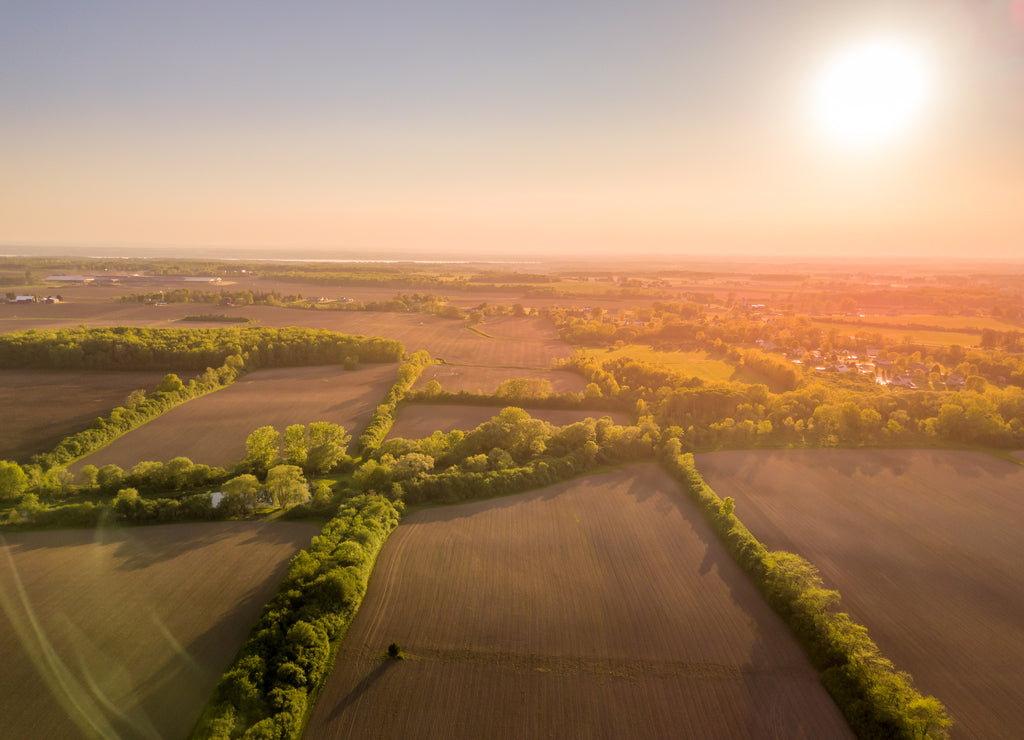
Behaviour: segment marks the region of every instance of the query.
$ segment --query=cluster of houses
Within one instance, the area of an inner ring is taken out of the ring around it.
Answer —
[[[894,388],[918,389],[917,378],[928,375],[929,367],[922,363],[912,363],[905,368],[898,368],[889,360],[879,358],[877,349],[868,349],[863,356],[846,353],[835,353],[828,361],[819,353],[807,351],[799,347],[786,354],[794,363],[810,367],[819,372],[854,373],[871,376],[878,385]],[[953,372],[943,379],[947,388],[951,390],[957,390],[963,387],[965,380],[963,375]],[[772,342],[759,342],[757,344],[767,351],[771,351],[768,347]]]

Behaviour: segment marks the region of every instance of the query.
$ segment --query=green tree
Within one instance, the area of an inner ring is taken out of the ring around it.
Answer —
[[[222,498],[218,507],[228,516],[234,516],[252,512],[257,507],[260,484],[255,475],[243,474],[225,482],[222,488]]]
[[[97,484],[97,478],[98,468],[94,465],[88,464],[83,466],[80,471],[78,479],[79,485],[85,488],[94,488]]]
[[[156,390],[160,392],[176,392],[181,390],[185,386],[176,374],[171,373],[166,375],[157,387]]]
[[[14,499],[20,496],[26,489],[28,482],[28,478],[21,466],[14,462],[5,460],[0,462],[0,499]]]
[[[295,465],[301,467],[305,465],[308,453],[306,435],[306,427],[302,424],[295,424],[287,427],[284,434],[283,445],[283,456],[286,463],[291,465]]]
[[[300,468],[292,465],[277,465],[268,471],[265,486],[274,504],[281,507],[285,508],[311,500],[307,483]]]
[[[321,421],[310,424],[308,431],[309,438],[306,471],[312,474],[322,474],[327,473],[346,457],[347,449],[351,437],[342,426],[328,422]]]
[[[253,431],[246,440],[246,456],[244,462],[257,476],[265,476],[278,455],[280,442],[280,433],[272,426],[263,426]]]

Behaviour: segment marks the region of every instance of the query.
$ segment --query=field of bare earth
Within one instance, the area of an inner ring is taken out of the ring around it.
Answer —
[[[353,371],[346,371],[337,366],[319,366],[260,370],[246,375],[232,385],[179,406],[121,437],[69,467],[74,474],[85,464],[100,466],[113,463],[127,470],[142,460],[166,461],[179,456],[189,457],[195,463],[226,466],[245,458],[245,443],[249,434],[258,427],[272,425],[282,434],[288,425],[325,421],[342,425],[355,438],[362,431],[376,407],[396,379],[396,364],[364,365]]]
[[[186,316],[200,314],[225,314],[248,318],[258,325],[275,327],[298,326],[372,337],[382,337],[401,341],[410,353],[424,348],[434,357],[456,364],[470,364],[503,367],[548,369],[556,359],[570,357],[573,348],[558,339],[548,321],[536,317],[516,319],[496,324],[499,331],[521,335],[514,338],[500,334],[490,336],[472,331],[461,321],[420,314],[356,311],[308,310],[268,306],[222,308],[207,304],[171,304],[163,306],[121,303],[109,301],[51,304],[0,304],[0,332],[74,327],[141,326],[158,328],[224,326],[221,322],[182,322]]]
[[[432,381],[436,380],[444,391],[456,393],[462,391],[489,394],[493,393],[500,384],[508,380],[523,378],[531,380],[545,380],[549,382],[553,391],[557,393],[570,392],[584,392],[588,381],[582,376],[568,371],[542,370],[501,367],[488,367],[473,365],[457,365],[445,364],[431,366],[425,369],[414,385],[412,390],[421,390]]]
[[[0,370],[0,407],[3,419],[0,429],[0,458],[27,462],[31,455],[48,451],[67,435],[88,428],[96,417],[106,415],[112,408],[122,405],[129,394],[136,389],[153,390],[166,373],[159,372],[103,372]]]
[[[502,407],[485,406],[423,404],[409,404],[401,408],[388,436],[394,438],[419,439],[430,436],[434,431],[450,432],[456,429],[467,431],[475,428],[500,413]],[[627,425],[631,422],[625,413],[569,409],[525,409],[532,417],[560,426],[577,422],[589,417],[598,418],[609,416],[616,424]]]
[[[317,528],[308,524],[236,522],[168,525],[116,530],[71,530],[10,534],[0,538],[0,691],[4,706],[0,735],[12,738],[184,738],[267,600],[276,590],[291,557],[317,534]]]
[[[979,453],[952,451],[907,451],[806,450],[722,452],[697,455],[697,467],[719,495],[735,498],[737,515],[767,547],[797,552],[819,567],[827,586],[839,589],[843,597],[841,608],[866,627],[881,650],[898,668],[909,672],[922,692],[938,696],[954,717],[953,737],[989,738],[1017,736],[1024,725],[1024,679],[1019,669],[1024,660],[1024,467]]]
[[[641,464],[519,495],[462,505],[421,510],[407,517],[390,538],[378,560],[361,609],[349,629],[308,726],[306,737],[360,738],[687,737],[826,738],[852,737],[847,726],[786,628],[722,548],[695,507],[683,497],[674,481],[654,464]],[[407,659],[389,662],[383,655],[391,641],[400,645]]]

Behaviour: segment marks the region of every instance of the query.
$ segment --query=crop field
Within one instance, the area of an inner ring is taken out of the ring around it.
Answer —
[[[475,428],[500,413],[502,406],[488,406],[424,404],[409,404],[401,408],[388,436],[410,439],[418,439],[429,436],[435,431],[449,432],[457,429],[467,431]],[[589,417],[598,418],[609,416],[617,424],[626,425],[630,423],[628,415],[620,412],[607,412],[577,409],[539,409],[523,408],[533,417],[560,426],[577,422]]]
[[[413,387],[414,390],[421,390],[435,379],[445,391],[456,393],[462,391],[488,394],[493,393],[502,382],[519,378],[535,380],[547,380],[555,393],[570,392],[584,392],[588,381],[581,375],[567,371],[556,371],[446,364],[431,366],[425,369]]]
[[[143,738],[184,738],[232,657],[253,624],[264,603],[276,590],[291,557],[319,531],[309,524],[236,522],[166,525],[119,530],[72,530],[9,534],[0,539],[0,687],[4,708],[1,735],[13,738],[132,737]]]
[[[868,326],[854,322],[833,322],[811,321],[812,325],[821,329],[827,334],[834,329],[840,336],[855,336],[859,333],[878,334],[889,341],[900,341],[909,336],[912,343],[918,343],[930,346],[946,346],[957,344],[963,347],[970,347],[977,346],[981,339],[980,332],[970,332],[953,330],[923,329],[914,329],[895,326],[889,327]]]
[[[712,357],[708,353],[701,351],[667,351],[655,350],[645,345],[626,345],[612,349],[582,348],[580,352],[601,362],[627,357],[638,361],[661,365],[690,376],[699,377],[710,382],[724,382],[737,379],[737,368],[729,362]]]
[[[548,369],[554,361],[572,355],[572,348],[554,335],[549,322],[539,318],[521,319],[536,327],[535,335],[512,340],[495,335],[489,336],[473,331],[460,320],[445,319],[426,314],[409,314],[357,311],[310,311],[262,306],[245,308],[245,315],[258,319],[261,324],[269,326],[286,326],[293,325],[327,329],[344,333],[384,337],[401,341],[409,352],[425,349],[435,358],[454,364],[469,364],[504,367]],[[515,331],[529,334],[523,326],[515,326]],[[515,325],[505,324],[502,328]]]
[[[276,327],[299,326],[371,337],[382,337],[401,341],[410,353],[424,348],[434,357],[451,363],[539,369],[548,369],[555,360],[570,356],[573,348],[558,339],[548,321],[535,317],[495,322],[494,326],[499,334],[489,336],[469,330],[461,320],[443,319],[429,314],[297,309],[268,306],[250,306],[224,309],[210,304],[171,304],[162,306],[108,302],[69,302],[57,304],[0,304],[0,332],[76,327],[143,326],[156,328],[222,326],[219,322],[182,322],[185,316],[209,313],[236,315],[248,318],[258,325]],[[518,337],[505,336],[499,332],[518,333]]]
[[[792,637],[717,541],[703,519],[668,476],[654,464],[643,464],[518,495],[457,506],[425,509],[408,516],[390,538],[378,560],[363,605],[349,629],[306,731],[308,737],[364,738],[679,737],[836,738],[852,736]],[[383,656],[391,641],[400,644],[406,659],[392,662]]]
[[[319,366],[260,370],[247,375],[231,386],[183,404],[115,440],[109,445],[75,463],[69,469],[76,473],[85,463],[100,466],[113,463],[127,470],[140,461],[166,461],[179,456],[189,457],[194,463],[227,466],[245,457],[245,443],[249,434],[258,427],[272,425],[282,434],[288,425],[325,421],[341,425],[355,437],[362,431],[380,400],[396,379],[396,364],[364,365],[355,371],[345,371],[338,366]]]
[[[1023,679],[1018,668],[1024,660],[1024,545],[1020,535],[1024,520],[1024,467],[979,453],[944,451],[804,451],[715,452],[696,456],[697,466],[717,494],[735,498],[737,515],[768,548],[795,551],[819,567],[827,585],[843,593],[841,608],[866,627],[881,650],[899,669],[909,671],[922,691],[937,696],[955,717],[954,737],[1014,737],[1024,725]]]
[[[48,451],[67,435],[88,428],[96,417],[106,415],[113,408],[122,405],[129,394],[136,389],[152,390],[166,374],[153,372],[108,372],[0,370],[0,407],[3,411],[3,420],[0,426],[0,458],[26,462],[31,455]]]
[[[945,316],[933,314],[901,314],[897,316],[867,313],[851,323],[859,321],[869,324],[884,324],[888,327],[897,328],[915,324],[925,326],[937,327],[945,331],[967,331],[976,333],[983,329],[992,329],[998,331],[1022,331],[1022,324],[991,316]],[[832,316],[837,320],[843,320],[843,316]]]

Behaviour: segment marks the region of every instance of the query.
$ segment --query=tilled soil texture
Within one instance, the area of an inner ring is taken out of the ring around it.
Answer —
[[[288,425],[325,421],[341,425],[356,439],[377,406],[397,378],[396,364],[365,365],[354,371],[346,371],[338,366],[321,366],[260,370],[244,376],[233,385],[185,403],[116,439],[111,444],[80,460],[68,468],[75,474],[86,464],[101,466],[112,463],[128,470],[140,461],[166,461],[179,456],[189,457],[194,463],[227,466],[244,459],[247,436],[258,427],[273,425],[282,435]]]
[[[498,415],[503,407],[489,406],[423,404],[409,404],[401,408],[397,419],[389,433],[390,438],[420,439],[429,436],[435,431],[449,432],[456,429],[468,431]],[[538,409],[524,408],[531,417],[543,420],[558,426],[569,424],[591,417],[597,419],[607,415],[617,424],[627,426],[630,422],[627,414],[618,412],[566,409]]]
[[[253,306],[222,308],[212,304],[170,304],[161,306],[113,302],[71,302],[56,304],[0,304],[0,331],[8,332],[31,329],[51,329],[73,327],[143,326],[156,328],[238,326],[243,324],[182,321],[188,315],[225,314],[249,319],[255,325],[278,327],[299,326],[370,337],[382,337],[401,341],[410,353],[425,348],[432,356],[452,363],[539,369],[548,369],[555,360],[570,357],[573,348],[558,339],[549,321],[536,317],[497,320],[474,331],[461,320],[439,318],[429,314],[297,309],[269,306]]]
[[[502,499],[417,511],[400,524],[381,553],[361,609],[347,633],[336,662],[307,727],[307,738],[726,737],[777,738],[840,738],[853,736],[790,634],[716,540],[697,511],[660,467],[644,464]],[[390,642],[398,642],[406,659],[389,661],[384,655]]]
[[[68,435],[88,428],[97,417],[107,415],[113,408],[123,405],[129,394],[136,390],[152,391],[167,373],[160,372],[52,371],[30,370],[0,370],[0,459],[9,459],[24,463],[34,454],[47,452]]]
[[[1024,468],[983,454],[955,451],[908,451],[796,450],[719,452],[696,456],[698,468],[719,496],[735,498],[737,515],[767,547],[799,553],[819,568],[827,585],[843,594],[840,609],[868,628],[869,634],[898,669],[909,671],[921,691],[939,697],[954,717],[953,737],[988,738],[1017,737],[1024,722],[1024,679],[1019,667],[1024,661]]]
[[[11,534],[0,537],[0,691],[4,704],[0,735],[12,738],[74,738],[78,737],[185,738],[220,677],[284,575],[289,559],[319,531],[309,524],[236,522],[167,525],[117,530],[72,530]]]

